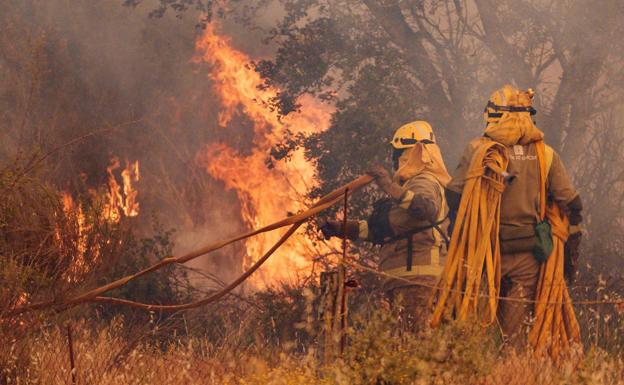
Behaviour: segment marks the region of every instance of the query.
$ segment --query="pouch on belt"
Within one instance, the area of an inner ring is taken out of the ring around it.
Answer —
[[[532,252],[536,259],[540,262],[546,261],[553,249],[551,225],[547,220],[543,220],[536,225],[522,226],[509,226],[501,225],[499,233],[501,248],[501,253],[506,254],[524,252]]]

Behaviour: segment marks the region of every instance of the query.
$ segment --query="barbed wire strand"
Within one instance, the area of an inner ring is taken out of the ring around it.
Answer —
[[[86,302],[100,302],[120,304],[141,308],[147,310],[161,310],[165,311],[187,309],[204,305],[215,301],[221,298],[243,282],[265,262],[275,250],[281,246],[296,230],[303,222],[339,202],[344,195],[346,191],[355,191],[372,182],[373,177],[364,175],[331,192],[320,199],[309,209],[274,223],[219,242],[214,243],[179,257],[167,257],[147,268],[76,296],[68,300],[60,301],[54,300],[36,303],[8,311],[0,316],[9,317],[36,310],[44,310],[52,308],[63,311]],[[122,299],[110,297],[102,297],[101,294],[121,287],[133,280],[151,273],[171,264],[182,264],[198,257],[219,249],[233,243],[253,236],[262,233],[274,230],[288,225],[292,226],[277,243],[255,264],[224,289],[204,299],[190,303],[178,305],[153,305]]]
[[[406,283],[406,286],[416,286],[429,288],[433,290],[440,290],[437,286],[409,279],[409,278],[392,275],[386,273],[364,265],[354,260],[347,260],[346,263],[354,268],[372,273],[383,278],[397,280]],[[485,298],[489,298],[493,297],[499,300],[502,300],[510,302],[529,303],[534,304],[538,303],[554,305],[561,304],[563,303],[560,301],[539,301],[528,299],[507,297],[503,296],[491,296],[485,293],[478,293],[476,297]],[[624,299],[617,299],[612,300],[587,300],[573,301],[573,305],[624,305]],[[463,294],[464,291],[453,289],[452,292],[459,292]]]
[[[104,303],[129,306],[149,311],[178,311],[192,309],[216,302],[228,294],[242,283],[265,263],[276,250],[307,220],[311,218],[340,201],[346,190],[353,192],[370,183],[374,179],[366,174],[335,190],[323,197],[314,205],[310,209],[261,228],[212,244],[178,257],[167,257],[155,264],[134,274],[121,278],[106,285],[94,289],[63,302],[49,301],[29,305],[6,312],[0,317],[13,316],[32,311],[52,308],[63,311],[85,302]],[[291,224],[289,229],[265,254],[240,276],[222,289],[203,299],[183,304],[168,305],[148,304],[120,298],[101,296],[101,294],[120,287],[135,279],[148,274],[170,264],[181,264],[226,246],[237,241],[262,233],[278,229]],[[404,277],[394,276],[364,265],[352,259],[344,259],[345,263],[354,268],[372,273],[378,276],[404,282],[408,285],[424,287],[434,290],[439,290],[438,286],[416,281]],[[484,293],[472,294],[485,299],[493,297],[499,300],[522,303],[557,305],[562,302],[545,302],[522,298],[514,298],[502,296],[494,296]],[[614,299],[612,300],[588,300],[572,301],[573,305],[609,305],[624,306],[624,299]],[[464,292],[454,288],[452,292]]]

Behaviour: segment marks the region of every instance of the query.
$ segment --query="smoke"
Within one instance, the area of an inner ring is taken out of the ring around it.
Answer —
[[[189,9],[180,20],[170,13],[155,19],[147,16],[159,1],[144,1],[134,8],[121,6],[122,1],[62,0],[0,0],[0,159],[55,152],[45,160],[51,182],[66,191],[77,192],[84,186],[100,186],[106,183],[106,169],[112,157],[140,163],[142,177],[138,188],[141,213],[134,223],[142,234],[150,233],[153,217],[166,228],[175,228],[176,254],[239,232],[250,226],[241,217],[240,197],[227,183],[210,176],[196,155],[213,142],[235,149],[241,158],[253,154],[254,122],[243,113],[233,114],[226,130],[219,123],[222,101],[208,75],[213,68],[211,62],[194,62],[198,15]],[[602,206],[606,223],[612,223],[615,215],[620,212],[621,169],[608,159],[621,159],[620,147],[604,149],[613,142],[608,139],[621,136],[621,114],[614,111],[622,83],[620,50],[607,48],[614,42],[608,25],[618,18],[593,9],[589,18],[582,3],[553,13],[559,24],[544,23],[531,10],[543,8],[535,1],[535,7],[502,7],[496,15],[505,20],[504,28],[495,24],[488,29],[517,32],[514,49],[509,50],[510,39],[481,39],[466,33],[461,60],[450,61],[448,84],[455,84],[454,89],[442,87],[438,94],[410,94],[409,108],[389,103],[378,106],[379,94],[364,86],[359,103],[370,101],[380,112],[380,122],[406,120],[400,112],[413,118],[421,99],[434,107],[431,119],[438,119],[447,164],[452,170],[466,140],[481,131],[480,111],[490,91],[512,78],[522,87],[538,85],[538,125],[546,129],[549,141],[567,160],[585,159],[574,173],[589,203]],[[276,46],[260,44],[263,30],[281,20],[285,13],[274,4],[254,21],[254,30],[237,22],[222,21],[222,32],[232,37],[234,46],[255,58],[273,57]],[[246,246],[238,245],[199,262],[226,279],[240,269]],[[593,169],[603,165],[617,189],[605,198],[600,193],[603,181]],[[365,13],[370,20],[365,27],[345,30],[364,34],[366,40],[378,38],[379,22]],[[419,65],[428,52],[434,67],[446,58],[435,56],[433,47],[416,53]],[[331,7],[332,16],[340,22],[349,20],[351,9]],[[470,4],[466,16],[480,25],[475,6]],[[560,46],[540,46],[539,42],[553,40]],[[512,58],[524,55],[532,67]],[[450,103],[436,103],[455,91]],[[88,137],[64,148],[65,144],[84,135]],[[604,17],[602,28],[590,28]],[[548,59],[535,59],[538,52]],[[342,73],[359,73],[356,68]],[[320,11],[311,9],[311,18]]]
[[[214,142],[224,143],[245,154],[252,149],[253,125],[243,116],[236,116],[226,130],[218,124],[220,100],[213,90],[209,64],[194,62],[197,14],[189,10],[181,20],[167,13],[163,18],[149,18],[148,14],[156,5],[156,1],[146,1],[134,8],[122,6],[121,1],[61,0],[39,1],[0,1],[0,20],[3,24],[0,42],[0,105],[2,111],[0,158],[6,160],[18,155],[55,153],[46,159],[50,181],[61,189],[76,193],[83,188],[81,184],[96,188],[106,183],[106,169],[112,157],[140,163],[142,177],[138,187],[141,213],[133,222],[140,234],[151,234],[154,221],[166,229],[174,229],[175,253],[182,253],[204,244],[236,234],[246,228],[240,216],[241,208],[236,193],[208,175],[197,162],[197,154],[206,144]],[[196,267],[207,268],[225,280],[239,272],[245,252],[244,245],[236,245],[197,262]],[[262,45],[257,38],[246,34],[243,28],[226,22],[225,27],[229,34],[237,36],[258,55],[267,54],[269,48]],[[64,144],[83,136],[88,136],[66,148]]]

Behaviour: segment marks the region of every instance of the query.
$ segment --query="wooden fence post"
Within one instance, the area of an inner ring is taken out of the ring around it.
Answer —
[[[324,362],[329,363],[336,359],[342,352],[344,348],[344,332],[346,327],[347,307],[345,284],[345,271],[344,266],[340,266],[337,270],[322,272],[320,285],[321,291],[319,305],[318,314],[322,329],[321,348],[322,355]]]
[[[75,364],[74,351],[72,335],[71,327],[69,323],[67,325],[67,331],[68,345],[69,351],[70,365],[71,375],[72,385],[76,385],[77,383],[76,372]]]
[[[349,190],[345,189],[344,197],[343,220],[342,228],[343,232],[342,252],[342,260],[337,269],[321,273],[320,282],[321,291],[319,305],[318,314],[322,329],[322,344],[321,349],[324,362],[329,363],[342,356],[345,347],[348,311],[346,269],[347,244],[348,196]]]

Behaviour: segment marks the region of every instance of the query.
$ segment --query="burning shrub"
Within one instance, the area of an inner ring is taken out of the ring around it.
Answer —
[[[63,197],[54,187],[44,181],[43,177],[26,175],[18,163],[4,167],[0,172],[0,193],[3,197],[0,207],[0,270],[4,282],[0,305],[4,310],[45,298],[63,298],[71,290],[84,283],[93,271],[97,269],[106,256],[116,252],[120,244],[121,230],[116,225],[100,220],[97,196],[82,196],[77,206],[67,196]]]
[[[45,182],[45,170],[32,170],[16,161],[4,165],[0,170],[0,193],[4,197],[0,203],[0,278],[3,283],[0,293],[0,339],[14,344],[13,350],[0,352],[0,367],[7,367],[11,361],[17,369],[33,365],[33,349],[38,349],[35,340],[45,339],[45,330],[40,329],[41,325],[64,323],[69,314],[56,315],[46,312],[11,315],[12,310],[34,303],[51,300],[59,303],[90,286],[103,283],[149,265],[155,260],[171,253],[170,233],[159,228],[152,238],[137,238],[133,230],[130,215],[124,215],[113,220],[107,214],[105,207],[112,208],[109,188],[91,189],[81,186],[76,194],[60,193],[52,184]],[[172,266],[152,275],[146,280],[138,280],[111,294],[116,296],[152,302],[174,303],[187,301],[191,296],[187,277]],[[93,308],[107,321],[121,314],[133,321],[125,324],[127,336],[138,329],[144,335],[146,330],[153,330],[148,334],[153,337],[155,329],[168,327],[165,334],[169,335],[173,326],[180,330],[179,318],[160,317],[143,312],[135,313],[127,308],[109,307],[104,308],[84,307],[71,312],[72,317],[92,318],[92,327],[96,327],[98,318],[94,318]]]
[[[45,182],[45,170],[34,170],[17,160],[0,168],[0,193],[4,198],[0,205],[0,272],[4,284],[0,292],[0,315],[5,315],[13,309],[33,303],[50,300],[59,303],[82,290],[88,285],[102,284],[142,268],[171,253],[170,233],[158,228],[154,237],[140,239],[134,234],[132,218],[138,214],[136,192],[126,180],[138,174],[138,164],[134,163],[121,173],[124,180],[123,194],[112,173],[117,163],[108,168],[109,184],[98,189],[89,188],[79,183],[76,193],[59,192],[52,184]],[[188,281],[185,275],[170,267],[156,273],[147,280],[136,281],[110,294],[126,298],[142,300],[149,302],[176,303],[188,299]],[[120,312],[120,308],[109,308],[104,313],[108,319]]]

